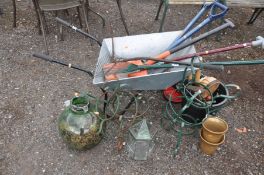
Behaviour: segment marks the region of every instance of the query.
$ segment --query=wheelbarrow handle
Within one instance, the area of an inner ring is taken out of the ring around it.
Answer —
[[[72,25],[68,22],[64,20],[60,19],[62,18],[56,17],[55,19],[60,23],[68,27],[72,27]]]
[[[55,19],[60,23],[74,30],[79,33],[80,33],[89,38],[97,42],[100,47],[102,46],[102,44],[98,39],[91,35],[85,32],[80,29],[79,29],[68,22],[60,18],[56,17]]]
[[[32,56],[49,62],[58,64],[69,67],[70,68],[78,70],[86,73],[92,78],[93,78],[93,73],[90,71],[80,68],[79,66],[73,65],[69,63],[65,63],[64,61],[60,60],[56,60],[47,55],[38,53],[33,53],[33,55]]]
[[[210,14],[209,19],[212,20],[213,20],[224,17],[224,16],[227,12],[229,8],[226,6],[220,3],[215,1],[212,6],[211,11],[210,9]],[[214,14],[214,12],[216,8],[218,8],[222,10],[220,13]]]
[[[50,56],[43,54],[37,53],[33,53],[32,57],[33,56],[34,57],[39,58],[46,61],[50,62],[54,62],[54,61]]]

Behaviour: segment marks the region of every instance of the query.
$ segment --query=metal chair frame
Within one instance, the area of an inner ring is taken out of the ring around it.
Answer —
[[[47,41],[46,36],[46,28],[47,28],[45,20],[44,12],[47,11],[68,10],[66,9],[75,8],[79,9],[77,8],[82,7],[84,19],[85,19],[86,28],[87,32],[89,32],[89,28],[87,16],[87,13],[85,5],[85,1],[82,0],[78,1],[79,0],[72,1],[67,4],[62,4],[64,3],[58,4],[45,4],[47,5],[41,4],[42,3],[38,0],[33,0],[36,6],[37,11],[39,20],[40,22],[41,30],[43,35],[45,47],[46,54],[49,54]],[[61,25],[60,31],[62,37],[62,27]],[[78,14],[79,18],[80,16],[79,10],[78,10],[77,10]],[[79,19],[81,21],[80,17]]]
[[[129,31],[127,26],[125,17],[124,16],[121,4],[121,0],[116,0],[118,7],[120,13],[121,19],[125,28],[127,35],[129,35]],[[90,11],[95,14],[101,18],[103,22],[103,26],[105,26],[105,19],[100,14],[96,12],[90,7],[89,0],[86,0],[87,14],[89,10]],[[38,12],[37,2],[36,1],[38,0],[32,0],[33,4],[34,4],[34,8],[36,12],[38,22],[39,34],[41,34],[41,28],[40,26],[41,24]],[[14,20],[13,21],[13,26],[15,29],[16,25],[16,1],[14,0],[12,0],[13,6],[13,13],[14,11],[13,16]],[[79,8],[77,8],[77,10],[78,16],[80,13]],[[82,29],[82,25],[81,20],[80,20],[80,24],[80,25]],[[79,20],[80,18],[81,17],[79,15]]]
[[[264,8],[255,8],[253,13],[251,17],[247,23],[249,25],[253,24],[258,17],[264,10]]]

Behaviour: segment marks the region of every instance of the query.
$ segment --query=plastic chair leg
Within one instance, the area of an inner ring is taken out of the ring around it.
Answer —
[[[124,16],[121,5],[121,0],[116,0],[119,10],[121,18],[122,21],[126,31],[127,35],[129,35],[128,27],[127,26]]]
[[[264,8],[255,8],[255,9],[250,19],[247,23],[248,25],[253,24],[258,17],[261,13],[263,10],[264,12]]]
[[[164,2],[163,0],[160,0],[160,2],[157,13],[155,19],[156,20],[158,20],[161,8],[163,6]]]
[[[41,30],[40,21],[38,14],[36,1],[34,0],[32,0],[33,2],[34,7],[37,19],[37,22],[38,32],[40,36],[42,32]]]
[[[39,15],[40,23],[42,31],[43,39],[44,39],[45,49],[46,52],[44,52],[48,55],[49,54],[47,41],[46,36],[46,31],[45,30],[43,17],[41,12],[39,10]]]
[[[88,11],[85,9],[87,9],[86,2],[82,1],[81,4],[82,2],[82,8],[85,21],[86,26],[86,30],[89,35],[90,33],[90,31],[88,21]],[[93,41],[90,41],[91,45],[93,45],[92,42]]]
[[[44,13],[40,10],[39,6],[38,1],[34,1],[36,0],[32,1],[34,2],[36,6],[36,10],[40,23],[41,28],[44,41],[45,49],[45,54],[49,55],[47,54],[49,54],[47,41],[46,36],[46,31],[44,25]]]
[[[15,0],[12,0],[13,4],[13,27],[16,28],[17,27],[16,22],[16,4]]]
[[[93,13],[101,18],[103,23],[103,27],[105,27],[105,21],[104,17],[95,11],[90,7],[89,6],[87,7],[89,11],[93,12]]]
[[[59,25],[60,41],[64,41],[63,28],[62,24]]]
[[[162,32],[163,28],[163,27],[167,13],[168,7],[169,5],[167,0],[165,0],[165,5],[164,10],[161,21],[160,25],[159,32]]]
[[[89,14],[88,16],[89,11],[90,11],[101,18],[103,22],[103,27],[105,27],[105,21],[106,21],[102,15],[101,15],[91,8],[89,1],[90,0],[86,0],[85,4],[86,6],[87,16],[87,20],[88,18]]]
[[[60,41],[64,41],[63,28],[62,23],[61,25],[58,21],[57,24],[58,29],[59,27],[59,35],[60,39],[59,37]],[[64,13],[62,13],[67,11],[56,11],[55,15],[56,17],[56,19],[59,15],[59,12],[62,16]],[[56,37],[56,41],[57,43],[57,39]]]
[[[81,29],[83,27],[80,13],[80,9],[81,8],[77,7],[77,12],[79,20],[80,26]]]

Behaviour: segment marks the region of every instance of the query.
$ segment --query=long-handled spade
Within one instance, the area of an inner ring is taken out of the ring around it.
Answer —
[[[228,7],[216,1],[213,2],[209,4],[204,4],[200,11],[197,14],[187,25],[183,30],[181,34],[175,39],[169,47],[169,49],[175,48],[176,47],[186,40],[186,38],[188,38],[199,31],[206,25],[217,19],[222,18],[224,17],[228,10]],[[192,29],[192,28],[194,25],[208,10],[209,12],[208,17],[205,19],[198,25]],[[220,10],[218,13],[214,13],[218,10]]]
[[[263,48],[264,50],[264,38],[260,36],[258,36],[255,41],[251,41],[251,42],[237,44],[230,46],[222,48],[215,49],[201,52],[192,54],[185,55],[180,57],[175,58],[171,59],[175,61],[180,61],[186,59],[194,57],[210,55],[224,52],[234,50],[246,48],[253,47],[259,47],[259,46]]]

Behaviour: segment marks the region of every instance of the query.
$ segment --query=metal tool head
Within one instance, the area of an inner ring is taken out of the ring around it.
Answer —
[[[236,27],[235,26],[234,23],[230,20],[229,19],[225,19],[225,22],[232,28]]]
[[[260,48],[261,46],[263,50],[264,48],[264,38],[262,36],[258,36],[257,38],[256,36],[256,41],[253,41],[252,44],[254,47],[260,46]]]

